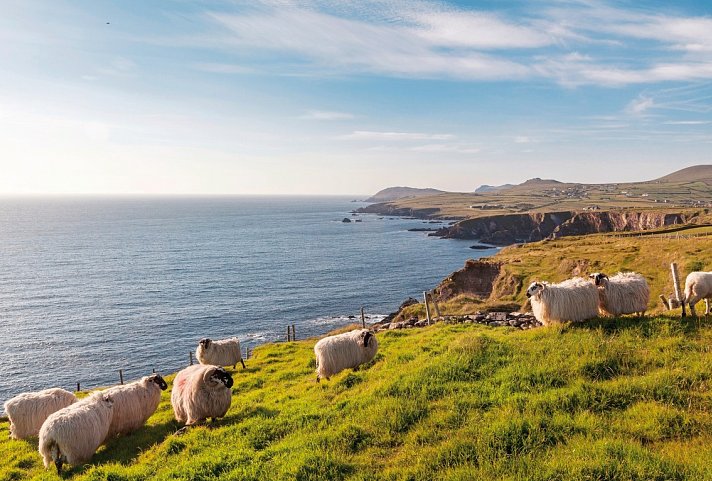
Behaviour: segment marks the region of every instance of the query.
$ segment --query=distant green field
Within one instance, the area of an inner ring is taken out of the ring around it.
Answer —
[[[326,382],[314,383],[312,340],[266,345],[257,349],[246,370],[235,371],[233,404],[226,418],[210,427],[197,427],[178,437],[166,392],[158,411],[140,432],[111,441],[96,454],[91,465],[76,468],[67,474],[67,480],[331,480],[573,480],[712,480],[712,324],[660,317],[592,322],[563,328],[541,328],[528,331],[470,325],[444,326],[379,333],[380,351],[375,362],[360,371],[345,371]],[[35,441],[8,441],[6,422],[0,426],[0,480],[59,480],[53,470],[44,471]]]

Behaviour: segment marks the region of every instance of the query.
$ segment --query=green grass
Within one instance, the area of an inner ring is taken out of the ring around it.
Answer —
[[[246,370],[236,370],[232,407],[225,418],[211,426],[195,428],[177,437],[167,391],[157,412],[139,432],[113,440],[96,454],[91,465],[75,468],[66,477],[78,480],[429,480],[712,480],[712,323],[666,318],[597,321],[581,325],[523,331],[474,325],[436,325],[432,327],[379,333],[380,350],[375,362],[357,371],[348,370],[321,384],[314,383],[312,340],[266,345],[257,349]],[[53,470],[44,471],[35,441],[7,441],[7,423],[0,426],[0,479],[59,479]]]

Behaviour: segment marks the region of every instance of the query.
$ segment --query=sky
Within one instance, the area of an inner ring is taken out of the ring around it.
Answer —
[[[396,184],[468,192],[483,184],[518,183],[533,177],[592,183],[649,180],[690,165],[712,163],[712,1],[493,0],[451,2],[411,0],[289,0],[207,1],[3,0],[0,10],[0,194],[369,194]]]

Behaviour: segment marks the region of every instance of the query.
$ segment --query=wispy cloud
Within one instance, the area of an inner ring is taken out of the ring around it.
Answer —
[[[244,74],[255,73],[255,69],[247,66],[241,65],[222,63],[196,63],[193,67],[197,70],[210,73],[229,74]]]
[[[355,118],[353,114],[344,112],[328,111],[315,110],[311,110],[298,117],[301,119],[308,120],[337,121],[338,120],[347,120]]]
[[[340,139],[347,140],[381,141],[411,141],[434,140],[449,140],[455,138],[455,136],[451,134],[418,133],[416,132],[390,132],[368,131],[355,131],[350,134],[345,135],[340,137]]]
[[[448,144],[439,143],[435,144],[428,144],[411,147],[409,150],[414,152],[437,153],[446,153],[469,154],[475,154],[481,152],[481,149],[477,147],[458,144]]]
[[[633,115],[641,115],[650,109],[655,105],[653,98],[645,96],[640,96],[629,103],[626,107],[626,112]]]

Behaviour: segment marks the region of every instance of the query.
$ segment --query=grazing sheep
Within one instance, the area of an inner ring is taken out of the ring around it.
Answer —
[[[126,434],[134,431],[142,427],[151,415],[156,411],[161,398],[161,391],[167,390],[167,384],[159,374],[152,374],[132,383],[113,387],[104,391],[113,399],[114,405],[113,414],[109,430],[108,437],[112,437],[118,434]]]
[[[176,419],[189,426],[209,418],[216,419],[224,416],[231,404],[232,393],[230,388],[233,384],[232,377],[222,367],[203,364],[190,366],[181,371],[175,376],[171,397],[171,401]]]
[[[317,342],[314,348],[316,359],[317,383],[322,378],[329,378],[347,368],[355,368],[372,360],[378,351],[378,342],[375,336],[367,328],[327,337]]]
[[[650,292],[646,279],[640,274],[631,272],[625,273],[619,273],[610,278],[606,275],[602,273],[594,273],[589,275],[598,289],[599,299],[599,312],[604,315],[615,316],[634,313],[639,316],[643,316],[648,307]]]
[[[63,464],[78,465],[89,461],[98,447],[105,441],[111,422],[113,411],[113,402],[108,395],[98,392],[50,415],[41,427],[39,434],[39,451],[43,458],[44,465],[47,469],[52,461],[60,474]]]
[[[196,350],[196,357],[201,364],[223,366],[233,365],[233,370],[236,366],[237,362],[241,362],[244,369],[246,364],[242,358],[240,344],[238,339],[234,337],[233,338],[221,340],[212,340],[208,338],[201,339]]]
[[[573,278],[557,284],[551,284],[544,282],[533,282],[526,291],[526,295],[530,300],[533,312],[537,320],[544,325],[566,321],[576,322],[594,318],[598,315],[598,292],[594,284],[582,278]]]
[[[23,439],[38,434],[43,423],[49,415],[76,402],[78,398],[72,393],[60,388],[52,388],[37,392],[22,393],[5,402],[4,409],[10,422],[10,437],[16,439]]]
[[[710,309],[709,300],[712,299],[712,272],[704,272],[696,271],[690,273],[687,277],[685,283],[684,302],[688,304],[692,315],[697,317],[694,305],[701,300],[705,298],[706,304],[705,316],[710,313]]]

